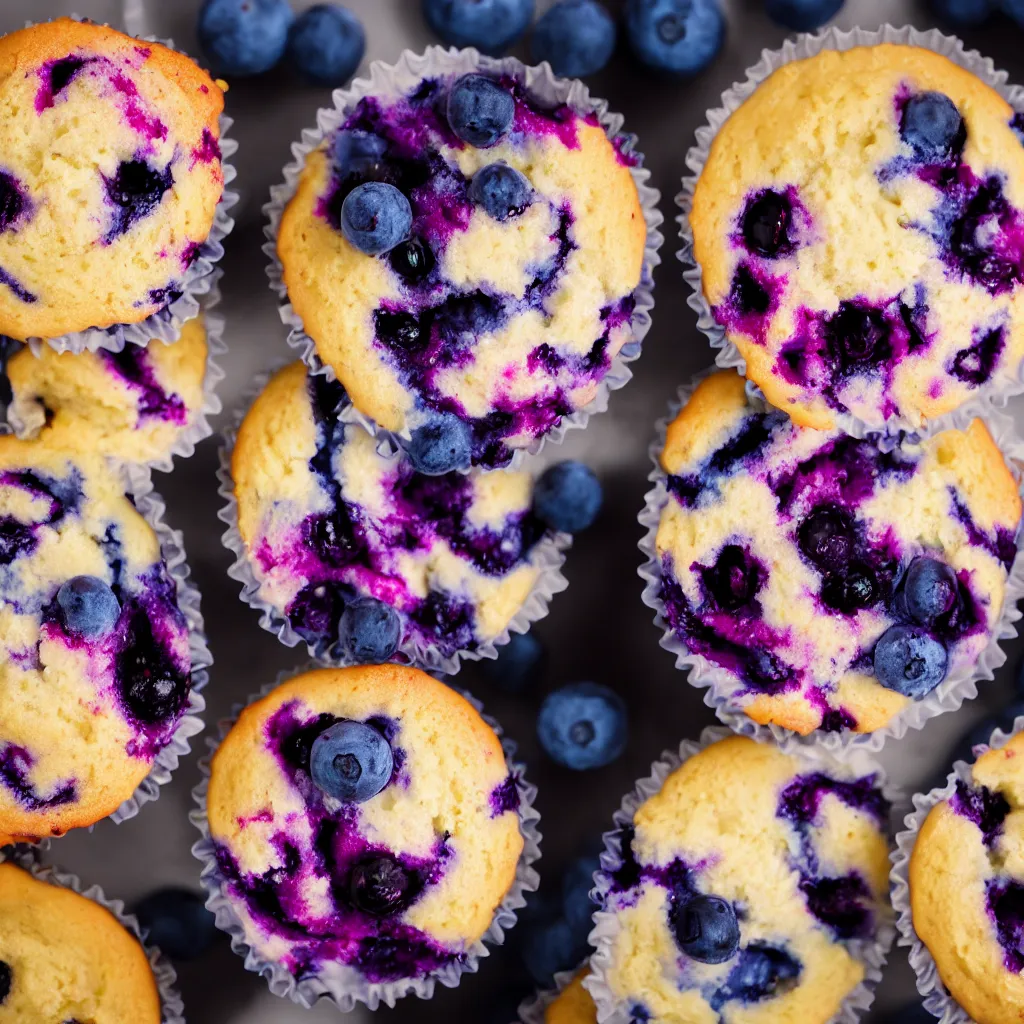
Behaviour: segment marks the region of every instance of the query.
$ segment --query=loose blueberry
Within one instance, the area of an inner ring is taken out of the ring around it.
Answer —
[[[927,162],[941,162],[959,155],[966,141],[966,126],[958,109],[948,96],[937,92],[924,92],[911,97],[905,104],[900,125],[900,134],[904,141],[910,145],[918,159]]]
[[[832,506],[823,506],[811,513],[801,524],[798,531],[799,548],[814,563],[825,570],[838,570],[849,562],[853,549],[853,524],[849,515],[842,509]]]
[[[508,643],[498,649],[498,656],[496,660],[487,660],[482,663],[483,672],[499,689],[511,693],[522,692],[535,682],[541,671],[545,656],[543,645],[532,633],[512,633]]]
[[[534,0],[422,0],[423,15],[429,26],[446,44],[458,47],[474,47],[487,54],[494,55],[502,53],[524,33],[533,19]]]
[[[412,283],[420,281],[426,277],[435,266],[436,260],[428,244],[421,239],[413,237],[393,248],[389,255],[389,261],[393,270],[406,281]]]
[[[205,0],[200,10],[197,29],[200,46],[217,73],[239,76],[261,74],[276,65],[284,53],[293,16],[288,0]]]
[[[339,638],[342,648],[351,659],[358,663],[378,663],[387,661],[394,653],[401,639],[402,624],[399,614],[392,606],[373,598],[362,598],[346,606],[339,624]]]
[[[175,960],[187,961],[201,956],[211,948],[218,934],[214,916],[205,906],[203,896],[191,890],[171,887],[159,890],[144,898],[133,910],[147,936],[147,941]]]
[[[726,22],[718,0],[627,0],[625,11],[626,29],[631,47],[641,62],[656,70],[679,76],[692,77],[708,66],[720,52],[726,36]]]
[[[382,182],[370,181],[357,186],[346,197],[342,205],[341,222],[342,232],[353,247],[366,254],[375,256],[389,251],[409,236],[412,224],[412,213],[409,201],[395,186]]]
[[[560,532],[577,533],[591,526],[600,510],[603,499],[602,487],[594,472],[582,462],[567,460],[550,466],[537,480],[534,487],[533,508],[538,517],[551,528]]]
[[[877,362],[888,358],[892,354],[889,342],[890,328],[879,310],[867,308],[852,302],[845,301],[840,304],[838,311],[827,322],[826,331],[833,355],[840,364],[848,368],[855,368],[858,363]]]
[[[759,580],[758,567],[749,561],[743,548],[738,545],[732,544],[723,547],[713,567],[704,573],[704,581],[715,601],[721,609],[729,611],[734,610],[748,603],[757,591]]]
[[[5,1002],[10,992],[12,985],[12,971],[9,965],[4,961],[0,960],[0,1006]]]
[[[996,0],[930,0],[930,7],[937,17],[955,26],[962,27],[970,27],[983,24],[993,13],[996,7]]]
[[[310,773],[314,782],[321,791],[339,801],[361,803],[366,802],[383,790],[390,780],[393,768],[393,752],[386,739],[372,725],[344,719],[332,725],[319,735],[312,744],[310,759]]]
[[[816,30],[837,14],[842,7],[844,0],[765,0],[765,10],[769,17],[778,23],[794,31],[806,32]]]
[[[599,856],[580,857],[571,862],[563,878],[562,891],[562,903],[564,916],[576,933],[582,930],[584,938],[589,931],[595,904],[591,899],[590,892],[594,887],[594,874],[600,867]]]
[[[105,237],[108,242],[123,234],[139,220],[152,213],[160,203],[164,194],[173,186],[174,180],[170,165],[163,170],[154,169],[144,160],[137,159],[120,163],[113,178],[105,179],[107,195],[115,209],[112,223]]]
[[[904,625],[894,625],[888,629],[876,643],[873,657],[875,674],[883,685],[915,700],[929,694],[945,677],[948,657],[945,647],[933,636],[920,628]]]
[[[65,630],[71,634],[95,639],[110,632],[119,618],[121,609],[117,597],[105,582],[94,576],[76,576],[65,582],[57,592],[57,600]]]
[[[903,586],[904,590],[903,596],[907,612],[917,623],[930,627],[938,619],[952,610],[958,600],[958,581],[952,568],[944,562],[929,557],[918,557],[912,561],[907,571]]]
[[[616,760],[624,751],[628,737],[627,715],[624,700],[608,687],[589,682],[568,685],[548,695],[541,706],[537,727],[539,741],[546,753],[560,765],[575,770],[586,770],[602,767]]]
[[[559,919],[546,921],[530,928],[520,948],[524,965],[534,982],[540,987],[549,987],[556,973],[574,968],[586,954],[587,946],[585,938],[582,942],[567,920]]]
[[[470,426],[453,413],[443,413],[436,415],[425,424],[412,432],[411,438],[406,445],[406,451],[415,471],[427,475],[440,475],[456,470],[468,470],[472,456],[472,436]]]
[[[549,62],[555,75],[571,78],[580,78],[599,72],[608,62],[615,48],[616,32],[614,21],[604,6],[594,0],[560,0],[539,19],[534,27],[531,43],[531,55],[533,63]]]
[[[365,52],[365,35],[362,24],[356,16],[346,8],[331,4],[317,4],[305,10],[296,18],[289,31],[286,51],[289,62],[304,77],[316,85],[331,87],[341,86],[353,76]]]
[[[788,233],[792,215],[791,202],[785,194],[771,190],[764,190],[748,203],[743,218],[742,229],[745,242],[750,251],[770,259],[787,253],[793,249]]]
[[[391,915],[407,907],[412,895],[412,879],[402,866],[391,856],[384,855],[358,864],[353,868],[350,889],[352,902],[356,908],[370,915],[380,917]]]
[[[514,99],[509,91],[490,78],[476,74],[469,74],[458,79],[450,89],[447,101],[447,119],[452,130],[457,137],[478,148],[487,148],[497,143],[512,127],[515,111]]]
[[[670,923],[678,946],[687,956],[702,963],[715,964],[723,963],[735,955],[739,944],[739,926],[734,909],[728,901],[715,896],[699,895],[689,899],[682,898],[674,900],[670,912]]]
[[[845,614],[853,614],[857,611],[872,606],[880,597],[878,580],[874,572],[868,566],[854,565],[844,572],[828,574],[823,581],[821,595],[826,605]]]
[[[1024,27],[1024,0],[998,0],[999,5],[1004,12],[1019,26]]]
[[[738,313],[743,314],[755,314],[762,315],[768,312],[771,306],[771,296],[754,274],[750,267],[745,263],[741,263],[735,271],[730,291],[730,300]]]
[[[354,176],[367,180],[372,180],[381,174],[383,159],[388,147],[387,140],[373,133],[354,129],[347,129],[339,132],[335,139],[333,150],[334,163],[339,176],[343,179]]]
[[[523,213],[532,201],[532,189],[529,181],[523,174],[505,163],[495,163],[482,167],[474,176],[469,187],[469,197],[474,204],[481,207],[492,219],[502,222]]]

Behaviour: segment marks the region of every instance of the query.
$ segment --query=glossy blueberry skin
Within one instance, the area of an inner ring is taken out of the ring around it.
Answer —
[[[954,26],[965,27],[981,25],[992,15],[997,5],[995,0],[929,0],[929,6],[936,16]]]
[[[356,663],[377,663],[387,661],[395,652],[401,639],[402,626],[399,614],[393,607],[381,601],[366,597],[352,602],[345,608],[339,623],[339,640],[343,650]]]
[[[876,643],[873,658],[875,674],[883,685],[913,699],[920,699],[932,691],[946,675],[948,660],[946,649],[939,641],[925,630],[916,626],[894,625],[888,629]]]
[[[294,14],[287,0],[205,0],[198,16],[197,33],[202,50],[217,73],[239,77],[259,74],[274,68],[284,54]]]
[[[147,936],[147,941],[175,960],[187,961],[200,957],[210,949],[218,935],[214,915],[204,906],[204,897],[199,893],[186,889],[171,887],[158,890],[145,897],[133,910]]]
[[[549,62],[555,74],[562,77],[581,78],[598,72],[607,64],[614,50],[616,39],[615,23],[607,9],[595,0],[561,0],[544,13],[535,25],[531,39],[531,57],[534,64]]]
[[[820,27],[836,15],[843,6],[844,0],[764,0],[765,11],[772,20],[794,31],[812,31]]]
[[[744,212],[742,228],[745,242],[751,251],[770,259],[789,252],[793,248],[787,233],[792,217],[792,208],[790,200],[785,194],[771,190],[765,190],[750,201]]]
[[[121,610],[117,597],[105,582],[93,576],[76,576],[66,581],[57,592],[57,600],[65,630],[70,634],[93,639],[109,633],[117,623]]]
[[[362,253],[373,256],[387,252],[409,237],[412,225],[412,212],[408,198],[394,186],[385,182],[370,181],[357,186],[346,197],[342,205],[341,220],[341,230],[351,245]]]
[[[958,601],[958,584],[955,572],[948,564],[928,557],[918,557],[911,562],[903,582],[903,600],[908,613],[915,622],[925,626],[932,626],[937,619],[951,611]]]
[[[340,87],[353,76],[365,52],[365,32],[359,19],[347,8],[332,4],[318,4],[303,11],[293,22],[288,35],[286,54],[289,63],[305,78],[313,84],[329,87]]]
[[[927,162],[941,162],[958,155],[962,149],[966,138],[966,128],[961,114],[950,98],[939,92],[925,92],[911,96],[904,107],[900,123],[900,136],[913,150],[918,159]]]
[[[532,188],[529,181],[521,172],[502,162],[485,165],[474,175],[469,188],[469,197],[474,204],[480,207],[494,220],[503,222],[524,212],[531,203]]]
[[[430,28],[444,43],[458,47],[474,47],[489,55],[501,54],[526,31],[532,21],[534,12],[534,0],[422,0],[423,15]]]
[[[692,959],[706,964],[717,964],[725,962],[735,955],[739,944],[739,926],[734,909],[728,901],[714,896],[698,895],[691,899],[674,903],[670,912],[670,921],[675,939],[682,952]]]
[[[373,798],[389,784],[394,766],[392,749],[385,738],[372,725],[344,719],[328,727],[312,743],[310,758],[310,774],[317,787],[328,796],[343,802],[363,803]]]
[[[487,148],[495,144],[508,133],[512,126],[515,112],[514,100],[510,92],[492,79],[480,74],[468,74],[457,80],[450,89],[447,101],[446,114],[450,127],[457,137],[477,148]]]
[[[798,527],[798,540],[801,551],[821,569],[834,571],[843,568],[849,561],[853,551],[853,524],[846,510],[831,506],[823,506],[812,512]]]
[[[442,475],[451,471],[469,469],[472,455],[472,440],[470,426],[453,414],[443,413],[434,416],[430,421],[413,431],[410,440],[406,443],[406,452],[415,470],[425,475]]]
[[[544,648],[539,639],[531,633],[512,633],[508,643],[498,649],[498,659],[482,661],[482,670],[489,680],[502,691],[510,693],[519,693],[527,690],[540,674],[545,658]]]
[[[369,178],[373,178],[379,170],[388,145],[387,140],[373,133],[355,129],[347,129],[338,132],[333,145],[333,154],[335,166],[342,179],[352,175]]]
[[[722,48],[726,33],[726,22],[718,0],[627,0],[625,11],[626,33],[633,51],[641,62],[657,71],[682,77],[693,77],[710,65]]]
[[[594,472],[582,462],[567,460],[548,467],[535,483],[533,499],[533,510],[541,520],[554,530],[571,533],[581,532],[593,524],[600,510],[603,499],[602,487]]]
[[[573,770],[588,770],[602,767],[616,760],[624,751],[628,737],[628,722],[624,700],[608,687],[590,682],[582,682],[565,686],[546,696],[539,713],[537,727],[538,739],[543,749],[556,763]]]
[[[428,244],[421,239],[413,237],[395,247],[389,254],[389,261],[393,270],[407,282],[417,282],[427,277],[436,264],[436,259]]]

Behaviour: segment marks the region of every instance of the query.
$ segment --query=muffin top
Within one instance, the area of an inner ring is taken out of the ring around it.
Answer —
[[[514,878],[523,843],[518,820],[519,790],[495,733],[461,695],[416,668],[384,665],[311,671],[293,678],[244,710],[213,757],[207,802],[210,830],[227,895],[245,928],[245,939],[261,958],[280,963],[300,979],[323,974],[336,978],[359,975],[373,983],[425,976],[464,958],[467,949],[483,936]]]
[[[159,1024],[161,1017],[160,996],[144,948],[107,909],[74,891],[33,878],[29,873],[10,863],[0,864],[0,1024]]]
[[[309,376],[300,362],[276,372],[241,424],[232,459],[239,528],[260,586],[259,596],[275,607],[318,654],[334,648],[343,611],[359,598],[379,600],[399,612],[401,649],[429,662],[497,640],[528,597],[540,573],[538,542],[550,535],[531,508],[533,481],[529,472],[500,471],[428,476],[414,472],[408,458],[381,456],[377,442],[361,425],[339,423],[333,411],[346,399],[340,386],[320,375]]]
[[[507,464],[515,449],[529,445],[593,399],[616,354],[632,337],[633,294],[640,280],[647,229],[629,166],[635,161],[610,141],[594,115],[580,115],[567,106],[544,108],[516,81],[475,76],[426,78],[405,96],[373,96],[360,100],[337,131],[311,152],[280,224],[278,247],[289,299],[322,359],[341,379],[357,408],[386,430],[404,435],[442,421],[458,433],[468,462],[492,467]],[[357,233],[364,222],[378,224],[380,239]]]
[[[78,451],[99,452],[131,463],[149,463],[167,458],[185,430],[193,426],[203,407],[207,354],[206,333],[202,316],[185,323],[179,340],[172,344],[126,345],[121,352],[59,352],[43,346],[37,355],[24,346],[9,359],[6,372],[13,392],[8,414],[20,434],[41,438],[50,446]]]
[[[944,57],[925,49],[888,44],[839,52],[829,51],[781,67],[759,86],[718,132],[696,187],[691,218],[695,256],[702,269],[704,293],[719,323],[746,360],[747,374],[773,403],[804,425],[831,428],[838,413],[849,413],[874,428],[895,419],[915,425],[957,408],[980,391],[995,391],[1015,382],[1024,351],[1024,140],[1019,117],[995,91]]]
[[[0,152],[4,153],[0,182],[0,333],[22,340],[32,337],[52,338],[93,327],[141,321],[179,296],[183,277],[209,234],[223,186],[218,121],[224,102],[220,87],[189,58],[152,42],[143,42],[101,25],[64,18],[27,27],[0,39]]]
[[[988,644],[1002,610],[1008,572],[1015,557],[1021,506],[1016,484],[984,423],[975,419],[965,431],[946,431],[920,444],[905,444],[884,452],[871,441],[797,426],[782,413],[748,403],[741,376],[722,370],[703,380],[670,426],[660,460],[668,490],[656,536],[665,619],[689,652],[707,659],[730,694],[728,703],[762,724],[773,723],[806,735],[814,730],[870,732],[885,725],[910,702],[927,696],[949,675],[968,671]]]
[[[888,908],[887,805],[875,776],[852,778],[819,771],[772,746],[736,736],[717,741],[684,762],[636,812],[632,826],[622,831],[623,865],[612,877],[604,909],[615,914],[617,927],[603,974],[616,1000],[637,1020],[721,1022],[725,1024],[826,1024],[865,975],[856,953],[855,940],[874,941]]]
[[[157,536],[125,495],[122,484],[97,456],[64,453],[8,437],[0,439],[0,831],[29,838],[63,834],[69,828],[89,825],[111,813],[134,792],[171,736],[189,701],[191,663],[188,625],[177,603],[176,586],[163,561]]]
[[[573,978],[570,982],[545,1009],[544,1024],[597,1024],[597,1011],[590,993],[582,985],[589,972],[585,966]]]
[[[1024,734],[1016,735],[1002,749],[993,749],[980,756],[970,770],[970,781],[958,780],[952,798],[933,806],[920,830],[911,857],[909,873],[911,911],[915,931],[935,959],[943,984],[977,1024],[1018,1024],[1024,1011],[1024,818],[1021,814],[1024,792]]]

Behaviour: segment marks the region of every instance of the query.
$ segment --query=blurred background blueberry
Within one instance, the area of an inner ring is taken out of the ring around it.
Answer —
[[[625,8],[625,26],[632,51],[641,62],[654,70],[683,77],[691,77],[703,70],[717,57],[723,46],[726,34],[726,21],[718,0],[627,0]]]
[[[249,76],[266,72],[276,65],[284,54],[293,17],[292,10],[287,0],[205,0],[199,12],[197,32],[201,48],[215,73],[230,76]]]
[[[615,48],[616,36],[615,22],[604,5],[596,0],[561,0],[544,13],[534,26],[531,42],[530,56],[533,63],[549,62],[556,75],[572,78],[582,78],[600,71],[608,62]]]
[[[422,0],[422,11],[427,24],[445,43],[459,47],[474,47],[487,54],[498,55],[502,53],[524,34],[533,19],[534,0]]]
[[[508,643],[499,647],[497,660],[486,659],[481,662],[481,671],[487,679],[500,689],[509,693],[521,693],[535,684],[544,667],[545,657],[545,650],[540,640],[531,633],[512,633]]]
[[[155,891],[141,900],[132,910],[144,932],[148,934],[147,941],[156,946],[171,959],[185,961],[200,957],[208,951],[219,935],[213,914],[204,906],[204,895],[187,889],[171,887]]]
[[[534,510],[540,519],[553,529],[564,532],[576,533],[586,529],[593,524],[600,510],[603,499],[602,487],[594,472],[581,461],[567,460],[555,464],[546,469],[535,484],[533,502]]]
[[[938,18],[954,27],[971,27],[981,25],[993,14],[996,4],[996,0],[929,0],[929,6],[931,10]]]
[[[364,54],[366,41],[363,26],[357,17],[345,7],[333,4],[317,4],[301,13],[295,20],[289,32],[286,52],[288,60],[298,73],[315,85],[335,87],[343,85],[353,76]]]
[[[795,31],[815,31],[836,15],[843,6],[844,0],[764,0],[765,10],[770,17],[785,27]]]
[[[562,687],[547,696],[541,707],[537,724],[538,739],[545,752],[560,765],[575,770],[588,770],[605,766],[617,759],[624,752],[628,736],[627,713],[623,698],[606,686],[591,682],[581,682]]]

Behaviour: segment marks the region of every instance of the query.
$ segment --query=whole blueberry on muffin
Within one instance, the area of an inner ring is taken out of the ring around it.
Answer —
[[[748,401],[741,376],[721,370],[701,382],[669,427],[660,462],[667,485],[655,542],[660,582],[657,595],[669,627],[690,654],[703,656],[714,670],[730,710],[740,709],[756,721],[808,734],[815,730],[871,732],[882,727],[913,701],[927,697],[949,676],[964,677],[990,642],[1002,611],[1008,574],[1014,560],[1022,508],[1016,483],[986,427],[977,419],[962,431],[946,431],[920,444],[905,443],[888,450],[841,433],[800,427],[780,412]]]

